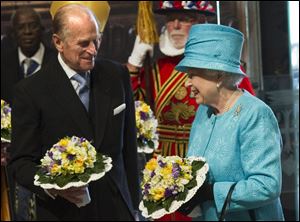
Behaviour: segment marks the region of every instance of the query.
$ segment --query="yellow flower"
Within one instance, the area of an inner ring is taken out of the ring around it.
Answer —
[[[54,175],[59,173],[60,169],[60,167],[56,164],[54,164],[51,169],[51,174]]]
[[[192,179],[192,175],[191,175],[187,173],[184,174],[184,179],[191,180]]]
[[[180,158],[176,159],[176,161],[175,162],[180,165],[180,166],[184,164],[181,158],[179,159]]]
[[[171,164],[167,164],[167,166],[161,169],[161,175],[165,178],[166,178],[172,175],[172,165]]]
[[[74,155],[76,154],[76,151],[74,147],[72,146],[68,146],[66,149],[67,153]]]
[[[150,106],[145,103],[143,103],[141,109],[143,112],[148,113],[149,113],[150,109]]]
[[[88,148],[88,143],[89,145],[88,141],[84,141],[86,142],[82,142],[81,145],[86,148]]]
[[[62,154],[61,152],[61,156],[62,160],[68,159],[67,158],[67,153],[63,152]]]
[[[67,140],[69,139],[62,139],[59,141],[59,145],[63,147],[66,147],[67,146],[69,141]]]
[[[162,187],[158,187],[158,188],[153,190],[154,194],[153,196],[154,200],[158,201],[159,200],[163,198],[164,196],[165,190],[166,189]]]
[[[149,161],[148,161],[145,167],[147,170],[151,171],[155,170],[158,165],[157,160],[153,158]]]

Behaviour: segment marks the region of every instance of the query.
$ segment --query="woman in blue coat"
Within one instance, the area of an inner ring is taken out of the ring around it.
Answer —
[[[265,103],[244,90],[240,90],[237,86],[244,74],[240,69],[240,58],[243,41],[243,34],[237,30],[226,26],[211,24],[192,25],[185,51],[185,58],[177,65],[176,70],[189,73],[189,83],[197,103],[200,105],[193,123],[189,143],[188,156],[204,156],[209,166],[209,172],[207,180],[192,200],[186,206],[197,200],[201,207],[201,220],[218,220],[222,211],[222,208],[231,187],[233,189],[225,217],[226,220],[284,220],[282,209],[279,197],[281,192],[282,179],[281,168],[281,136],[277,121],[272,111]]]

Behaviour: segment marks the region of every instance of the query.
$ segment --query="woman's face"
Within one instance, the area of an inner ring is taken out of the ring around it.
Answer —
[[[188,86],[189,86],[191,87],[191,91],[195,99],[197,104],[201,104],[212,105],[217,101],[218,97],[219,94],[216,86],[217,80],[217,75],[212,71],[200,69],[190,69],[188,72],[189,77]]]

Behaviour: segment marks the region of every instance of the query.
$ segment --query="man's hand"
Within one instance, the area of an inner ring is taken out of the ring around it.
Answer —
[[[154,46],[143,42],[142,43],[139,36],[137,36],[135,42],[133,50],[130,57],[128,59],[128,63],[134,66],[139,68],[143,66],[144,59],[145,59],[147,52],[150,52],[151,57],[153,54],[153,50]]]
[[[72,203],[76,204],[80,204],[82,201],[82,197],[85,193],[86,191],[86,187],[72,187],[64,190],[48,189],[47,188],[47,193],[48,191],[51,195],[56,196],[58,195]]]

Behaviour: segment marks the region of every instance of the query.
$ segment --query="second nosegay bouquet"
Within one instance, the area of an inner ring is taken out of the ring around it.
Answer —
[[[149,105],[142,101],[135,101],[135,114],[136,118],[137,138],[138,152],[141,153],[152,153],[158,146],[158,140],[157,127],[158,123]]]
[[[10,142],[11,138],[11,109],[8,103],[1,99],[1,142]]]
[[[45,189],[55,189],[62,190],[74,187],[86,187],[86,195],[82,198],[84,203],[76,205],[79,207],[83,206],[90,202],[90,199],[87,187],[88,183],[99,179],[105,175],[112,167],[112,161],[110,157],[97,153],[95,149],[88,140],[74,136],[61,139],[58,143],[54,144],[52,148],[46,152],[45,156],[41,160],[41,165],[34,178],[34,185],[39,186]]]
[[[178,156],[168,156],[166,157],[158,156],[157,159],[152,159],[148,161],[143,172],[143,179],[141,184],[142,192],[142,200],[140,203],[139,208],[145,218],[157,219],[167,214],[173,213],[194,196],[205,180],[209,168],[203,157],[194,157],[182,158]]]
[[[9,157],[9,153],[8,151],[10,147],[11,137],[11,108],[8,103],[1,99],[1,166],[5,166],[7,164]]]

